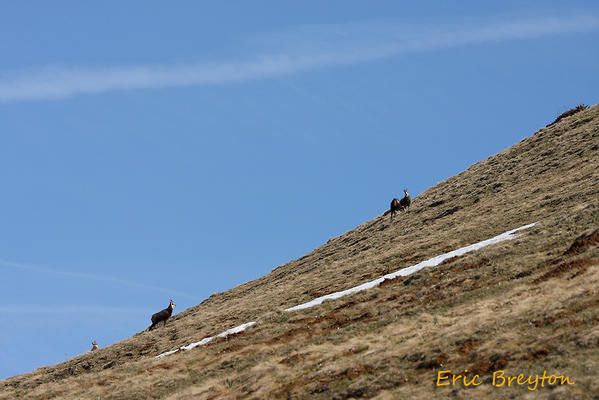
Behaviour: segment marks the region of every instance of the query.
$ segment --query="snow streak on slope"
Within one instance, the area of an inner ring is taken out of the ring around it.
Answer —
[[[300,304],[284,310],[290,312],[310,308],[322,304],[324,301],[337,299],[352,294],[376,287],[386,280],[395,278],[399,276],[406,276],[428,267],[436,266],[448,259],[481,249],[490,245],[514,239],[520,236],[516,232],[527,229],[537,224],[533,223],[506,232],[486,240],[479,242],[442,254],[409,267],[404,268],[376,279],[352,288],[322,296],[305,303]],[[155,357],[160,358],[176,353],[180,351],[189,350],[198,346],[204,345],[219,337],[226,337],[232,334],[239,333],[258,324],[254,321],[252,321],[227,330],[215,336],[208,337],[201,340],[161,354]]]
[[[204,345],[208,343],[217,338],[223,338],[233,334],[239,333],[257,324],[253,321],[238,326],[222,332],[215,336],[207,337],[197,342],[194,342],[187,345],[174,350],[169,351],[156,356],[156,358],[161,358],[178,352],[192,349],[198,346]]]
[[[393,279],[399,276],[406,276],[425,268],[439,265],[444,261],[453,257],[459,256],[485,247],[489,245],[516,238],[520,235],[514,235],[515,232],[529,228],[535,225],[535,223],[517,228],[494,237],[432,258],[409,267],[404,268],[374,280],[346,290],[322,296],[305,303],[286,309],[286,311],[295,311],[312,307],[320,304],[327,300],[337,299],[355,293],[375,287],[379,285],[384,281],[388,279]]]

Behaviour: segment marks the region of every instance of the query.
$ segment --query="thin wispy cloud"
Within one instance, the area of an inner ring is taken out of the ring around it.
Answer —
[[[278,77],[323,68],[375,61],[410,53],[477,44],[538,38],[547,36],[594,31],[599,29],[599,16],[581,15],[577,16],[542,18],[463,24],[449,27],[411,30],[391,22],[323,26],[298,29],[295,33],[284,33],[277,40],[277,35],[269,35],[278,46],[277,51],[245,60],[164,65],[147,65],[94,68],[84,67],[54,66],[25,71],[0,74],[0,102],[59,99],[79,95],[124,90],[211,85],[222,85],[254,80]]]
[[[180,291],[162,287],[155,286],[110,276],[75,272],[52,268],[44,266],[20,263],[4,260],[0,260],[0,268],[8,268],[38,273],[55,275],[78,279],[98,281],[104,282],[109,284],[113,284],[163,293],[171,296],[175,295],[193,300],[197,300],[197,297]]]

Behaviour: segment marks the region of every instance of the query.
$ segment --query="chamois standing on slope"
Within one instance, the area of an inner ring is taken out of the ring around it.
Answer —
[[[92,347],[90,351],[95,351],[99,349],[99,346],[95,339],[92,343]]]
[[[170,299],[168,307],[152,315],[151,319],[152,323],[148,330],[152,330],[159,322],[164,322],[165,326],[167,321],[171,316],[174,309],[176,305],[173,301],[174,300]]]
[[[390,220],[392,221],[395,214],[395,213],[400,211],[409,209],[409,208],[411,204],[411,198],[407,190],[408,189],[404,189],[404,196],[401,200],[396,198],[395,198],[391,201],[390,208]]]

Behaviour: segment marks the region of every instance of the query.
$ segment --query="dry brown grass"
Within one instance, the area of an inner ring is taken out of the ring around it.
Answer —
[[[172,318],[165,328],[140,334],[99,351],[0,382],[0,399],[100,398],[123,399],[186,399],[247,398],[251,399],[440,398],[589,398],[599,391],[599,253],[596,236],[599,219],[599,157],[599,106],[577,113],[426,191],[413,201],[412,208],[391,223],[382,215],[333,240],[304,257],[277,268],[266,276],[212,297]],[[386,282],[380,287],[300,312],[287,313],[279,311],[317,296],[344,289],[391,271],[534,221],[541,221],[517,239],[456,258],[406,278]],[[481,373],[485,379],[498,367],[510,372],[538,373],[544,371],[571,375],[577,384],[528,392],[525,387],[493,388],[488,381],[476,388],[435,388],[436,373],[440,368]],[[153,356],[251,320],[260,322],[253,330],[157,361]]]
[[[559,122],[563,119],[572,116],[581,111],[587,110],[588,106],[584,104],[580,104],[568,110],[558,116],[551,124],[550,124],[546,126],[551,126]]]

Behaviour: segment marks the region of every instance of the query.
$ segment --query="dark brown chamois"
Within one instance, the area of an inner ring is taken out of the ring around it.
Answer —
[[[152,323],[148,330],[152,330],[159,322],[164,322],[164,325],[166,325],[166,321],[171,317],[173,310],[174,309],[176,305],[173,301],[174,300],[170,299],[169,306],[166,308],[152,315],[151,319]]]
[[[400,211],[409,209],[409,208],[411,204],[411,198],[407,190],[408,189],[404,189],[404,196],[401,200],[396,198],[395,198],[391,201],[390,208],[390,220],[392,221],[395,214],[395,213]]]

